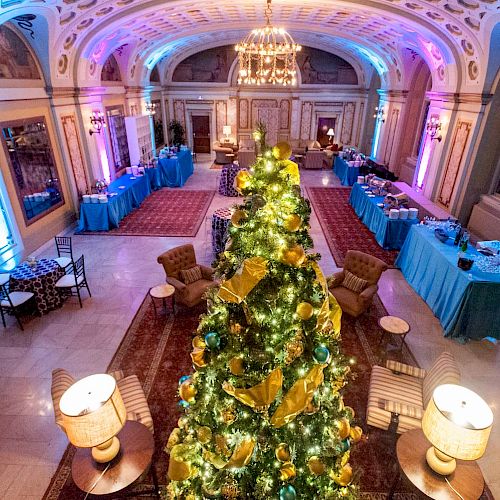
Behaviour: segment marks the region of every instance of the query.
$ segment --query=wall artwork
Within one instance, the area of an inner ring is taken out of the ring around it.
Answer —
[[[353,124],[356,105],[352,102],[348,102],[344,104],[343,115],[343,119],[341,137],[341,142],[344,144],[349,145],[351,144]]]
[[[113,54],[111,54],[103,65],[101,73],[101,81],[115,82],[119,82],[122,80],[120,71],[117,60]]]
[[[311,124],[313,108],[313,102],[302,102],[301,117],[300,135],[300,139],[304,140],[308,140],[310,138],[311,130]]]
[[[34,59],[27,47],[20,37],[11,29],[4,25],[0,25],[0,78],[9,79],[31,79],[40,80],[41,76]]]
[[[343,59],[337,56],[327,52],[309,47],[303,47],[301,51],[297,53],[297,63],[300,69],[302,84],[317,84],[340,85],[357,85],[358,81],[357,74],[352,65]]]
[[[72,113],[71,115],[61,116],[61,120],[69,153],[71,165],[77,189],[78,195],[81,196],[86,193],[90,193],[90,186],[85,171],[79,136],[77,130],[75,117]]]
[[[236,56],[233,44],[228,46],[218,47],[206,50],[190,56],[178,64],[174,71],[172,78],[172,82],[202,82],[225,83],[228,81],[229,71]]]
[[[110,137],[115,168],[116,172],[127,167],[130,167],[130,160],[125,122],[124,109],[123,105],[106,107],[107,120],[109,124],[108,128]]]

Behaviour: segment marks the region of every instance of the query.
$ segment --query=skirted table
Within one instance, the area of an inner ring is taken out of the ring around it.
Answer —
[[[228,227],[230,223],[232,213],[229,208],[218,208],[212,216],[212,247],[213,251],[216,255],[224,251],[225,247],[228,237]]]
[[[151,193],[149,179],[147,175],[139,176],[135,177],[131,175],[124,175],[111,183],[108,187],[108,202],[95,204],[91,203],[82,203],[80,206],[80,220],[77,232],[88,231],[106,231],[118,227],[120,221],[134,209],[139,207],[142,201]]]
[[[337,156],[334,162],[333,169],[334,173],[338,176],[340,180],[342,185],[347,186],[351,186],[357,182],[357,178],[360,174],[360,166],[350,166],[344,159]]]
[[[246,168],[243,168],[238,165],[233,163],[233,164],[224,165],[221,171],[220,182],[219,181],[218,192],[223,196],[236,197],[240,195],[234,187],[234,182],[235,178],[240,170],[246,170]]]
[[[64,270],[58,265],[56,261],[49,259],[41,259],[37,261],[36,266],[32,267],[25,262],[16,267],[10,274],[10,283],[9,287],[11,291],[22,291],[34,293],[36,305],[39,313],[44,314],[62,305],[62,299],[55,286],[60,277],[64,276]]]
[[[188,178],[192,175],[194,171],[192,155],[190,149],[179,151],[176,155],[169,158],[162,158],[158,160],[158,165],[160,180],[161,187],[180,187],[184,185]]]
[[[396,266],[400,267],[405,278],[412,287],[426,302],[439,320],[445,331],[445,336],[454,338],[460,341],[490,337],[500,339],[500,324],[498,315],[500,300],[500,273],[483,272],[477,267],[477,259],[485,259],[473,248],[468,248],[467,253],[473,256],[476,260],[469,272],[457,268],[458,249],[450,238],[445,244],[439,241],[427,226],[420,225],[412,227],[396,261]]]
[[[410,229],[414,225],[419,223],[419,219],[390,219],[377,204],[383,202],[384,197],[380,196],[370,197],[363,188],[361,184],[355,183],[351,191],[349,201],[358,216],[371,232],[375,233],[375,238],[378,244],[385,249],[392,249],[399,250],[403,245]]]

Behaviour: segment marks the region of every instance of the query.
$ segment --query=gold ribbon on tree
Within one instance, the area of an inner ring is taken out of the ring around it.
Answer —
[[[203,457],[211,463],[215,467],[220,470],[221,469],[241,468],[245,466],[249,463],[253,453],[255,445],[255,438],[245,438],[240,444],[236,446],[229,460],[225,461],[219,456],[209,451],[204,451]]]
[[[207,364],[204,358],[204,354],[206,349],[206,344],[202,337],[198,336],[195,336],[192,341],[193,351],[190,353],[193,364],[197,370],[198,369],[205,367]]]
[[[329,292],[326,280],[317,262],[312,262],[312,266],[315,272],[317,281],[319,282],[326,297],[321,307],[317,317],[317,329],[322,330],[332,327],[336,336],[340,333],[342,311],[334,296]]]
[[[283,376],[280,368],[276,368],[267,376],[265,380],[258,384],[247,389],[240,388],[236,388],[227,381],[223,383],[222,387],[225,392],[244,404],[258,411],[269,406],[274,400],[278,392],[282,388]]]
[[[289,176],[291,183],[295,185],[300,185],[300,176],[298,164],[290,160],[287,159],[280,162],[286,167],[280,170],[280,176],[284,177]]]
[[[170,452],[168,471],[168,478],[174,481],[182,481],[191,477],[196,473],[197,469],[191,465],[196,456],[196,450],[194,445],[184,444],[176,444]]]
[[[327,364],[317,364],[311,369],[305,377],[298,379],[284,397],[275,412],[271,418],[270,422],[272,426],[279,428],[295,419],[301,413],[302,413],[311,401],[315,390],[322,384],[324,379],[323,371]]]
[[[263,278],[267,272],[267,260],[261,257],[252,257],[243,261],[242,265],[230,279],[223,282],[220,286],[218,296],[227,302],[241,303],[252,290]]]

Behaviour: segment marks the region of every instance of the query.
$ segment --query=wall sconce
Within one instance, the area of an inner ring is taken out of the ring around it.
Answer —
[[[375,107],[375,112],[373,116],[378,122],[380,122],[384,123],[385,121],[385,112],[383,107],[377,107],[379,106]]]
[[[153,116],[155,114],[156,104],[155,104],[151,102],[146,102],[145,106],[146,112],[149,116]]]
[[[431,118],[427,121],[426,130],[428,135],[430,136],[431,140],[436,140],[441,143],[442,138],[441,134],[438,135],[439,131],[441,130],[442,124],[439,119],[439,116],[434,115],[430,117]]]
[[[106,125],[103,112],[98,111],[93,111],[90,116],[91,127],[93,128],[89,129],[89,133],[91,136],[96,133],[101,133],[102,128],[107,126]]]

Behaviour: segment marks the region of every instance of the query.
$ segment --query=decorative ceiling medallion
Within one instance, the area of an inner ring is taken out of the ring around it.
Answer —
[[[480,29],[480,21],[472,17],[466,17],[465,20],[466,24],[473,29],[477,31],[481,30]]]
[[[453,14],[457,14],[459,15],[464,13],[464,10],[456,5],[450,3],[446,3],[444,7],[447,11]]]
[[[479,70],[477,65],[475,61],[470,61],[468,65],[468,74],[470,79],[472,80],[476,80],[479,74]]]
[[[464,38],[461,42],[461,45],[465,53],[471,56],[474,54],[474,48],[472,44],[472,43],[465,39]]]
[[[71,48],[74,44],[77,38],[77,34],[73,33],[65,39],[63,46],[65,50],[67,50]]]
[[[452,34],[458,36],[462,34],[462,32],[458,26],[447,23],[446,26],[447,30]]]
[[[474,0],[458,0],[458,3],[469,9],[475,9],[479,8],[480,5],[479,2],[478,2]]]

